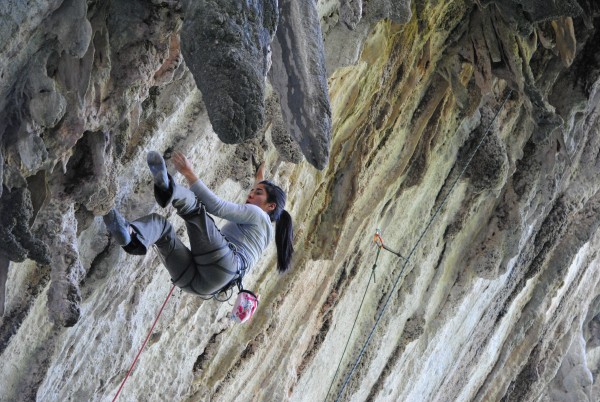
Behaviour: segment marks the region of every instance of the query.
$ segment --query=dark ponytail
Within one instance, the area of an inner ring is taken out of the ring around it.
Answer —
[[[280,273],[284,273],[290,268],[292,257],[294,251],[293,246],[293,223],[292,218],[285,208],[286,197],[285,193],[280,187],[269,181],[263,181],[259,183],[264,185],[268,195],[267,202],[272,202],[276,204],[275,210],[270,213],[271,220],[276,222],[275,238],[277,253],[277,268]]]
[[[290,215],[286,210],[282,210],[281,214],[276,223],[276,231],[275,236],[277,252],[277,258],[278,262],[277,267],[279,272],[282,273],[288,270],[290,266],[292,257],[294,251],[293,246],[293,223]]]

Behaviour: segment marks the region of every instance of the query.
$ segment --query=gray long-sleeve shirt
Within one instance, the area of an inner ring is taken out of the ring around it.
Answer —
[[[228,221],[221,229],[221,233],[226,236],[229,241],[236,245],[245,259],[247,272],[254,266],[274,236],[274,231],[268,214],[260,208],[252,204],[237,204],[223,200],[217,196],[199,179],[189,188],[205,206],[207,212],[211,214],[227,220]]]

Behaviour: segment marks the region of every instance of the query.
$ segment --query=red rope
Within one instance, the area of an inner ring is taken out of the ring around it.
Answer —
[[[116,401],[123,387],[134,367],[138,359],[147,343],[158,320],[164,308],[173,292],[175,288],[175,285],[173,285],[165,301],[160,309],[158,314],[147,336],[135,358],[125,377],[120,386],[112,402]]]

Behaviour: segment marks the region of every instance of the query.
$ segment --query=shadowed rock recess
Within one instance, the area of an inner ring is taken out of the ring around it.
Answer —
[[[295,220],[295,253],[292,271],[277,275],[274,245],[245,279],[245,286],[261,295],[259,310],[250,322],[239,326],[227,317],[231,305],[174,291],[120,397],[128,401],[301,401],[365,401],[600,401],[600,4],[591,0],[390,1],[194,0],[33,0],[2,2],[0,10],[0,401],[112,401],[172,284],[154,251],[142,257],[125,254],[107,233],[100,216],[115,205],[129,220],[154,211],[168,216],[185,240],[183,223],[172,210],[156,207],[145,159],[148,150],[159,150],[174,174],[170,156],[175,149],[186,152],[199,176],[222,198],[243,203],[257,164],[265,160],[267,177],[281,184],[288,193],[287,208]],[[411,258],[406,262],[384,249],[377,260],[374,283],[368,284],[377,253],[371,238],[378,227],[388,247]],[[355,315],[367,287],[362,311]]]

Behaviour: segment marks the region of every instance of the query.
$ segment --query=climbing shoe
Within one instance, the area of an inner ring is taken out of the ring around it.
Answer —
[[[111,209],[107,215],[103,216],[103,219],[106,226],[111,235],[119,245],[124,246],[130,243],[131,239],[131,236],[129,232],[129,224],[121,214],[115,209]]]
[[[154,184],[160,189],[166,191],[169,187],[169,180],[167,171],[165,163],[163,158],[158,152],[154,151],[150,151],[147,155],[147,162],[150,170],[154,178]]]

